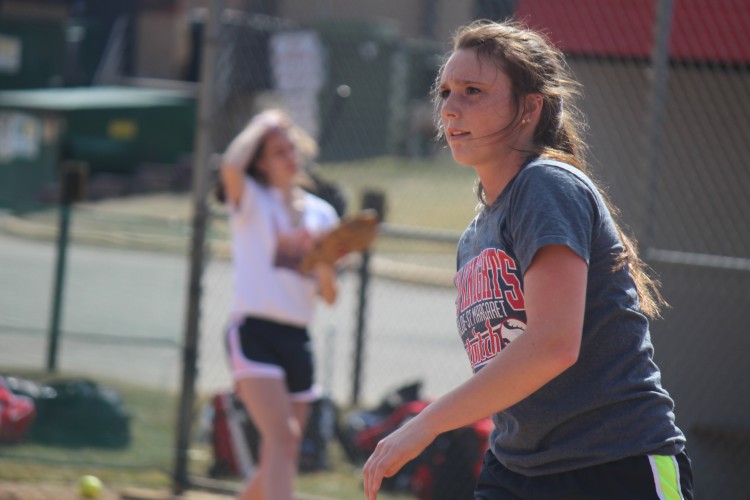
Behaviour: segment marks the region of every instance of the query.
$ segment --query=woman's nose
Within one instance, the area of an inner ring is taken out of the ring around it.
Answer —
[[[451,99],[450,95],[443,100],[441,107],[441,116],[444,118],[453,118],[457,117],[458,113],[454,100]]]

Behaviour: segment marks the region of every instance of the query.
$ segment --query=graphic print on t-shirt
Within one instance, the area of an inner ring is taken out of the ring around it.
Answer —
[[[474,373],[480,369],[491,359],[521,334],[526,329],[526,316],[519,267],[516,261],[500,249],[490,248],[485,250],[465,264],[456,274],[455,283],[457,290],[456,308],[457,326]]]
[[[299,267],[309,246],[305,243],[310,241],[311,237],[309,231],[304,227],[302,218],[293,224],[288,216],[283,218],[278,213],[272,216],[272,226],[275,234],[276,244],[274,256],[274,266],[293,270],[299,272]]]

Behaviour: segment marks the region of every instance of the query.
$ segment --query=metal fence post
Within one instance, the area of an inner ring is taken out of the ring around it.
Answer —
[[[648,160],[649,166],[649,179],[645,234],[641,241],[645,252],[653,243],[655,214],[659,180],[661,143],[666,102],[667,83],[669,74],[669,45],[673,7],[673,0],[656,0],[657,6],[654,29],[654,44],[652,50],[652,73],[649,126]]]
[[[216,48],[219,42],[219,30],[224,1],[209,2],[202,49],[199,105],[193,166],[193,214],[186,315],[184,339],[182,349],[182,360],[183,366],[176,441],[176,452],[172,486],[175,494],[181,494],[189,485],[187,461],[195,399],[195,385],[197,377],[197,359],[199,340],[200,303],[202,292],[201,284],[204,268],[206,226],[208,217],[207,195],[208,191],[209,161],[213,148],[211,131],[212,119],[215,111],[213,87]]]
[[[61,166],[59,220],[57,246],[57,252],[54,281],[47,358],[47,363],[46,367],[48,372],[55,372],[57,368],[57,354],[62,314],[63,294],[67,256],[67,250],[69,238],[69,228],[73,202],[82,198],[85,178],[88,167],[86,163],[73,161],[65,161]]]
[[[360,283],[357,314],[357,325],[355,335],[355,357],[353,373],[353,382],[351,400],[351,405],[355,406],[359,403],[362,375],[363,364],[362,359],[364,344],[367,297],[370,273],[369,269],[370,251],[366,249],[362,254],[362,258],[358,272],[360,279]],[[378,215],[378,219],[382,222],[384,218],[385,200],[383,193],[371,191],[366,191],[363,196],[362,205],[362,210],[371,209],[375,210]]]

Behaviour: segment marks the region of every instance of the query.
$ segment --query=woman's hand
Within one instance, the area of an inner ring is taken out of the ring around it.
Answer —
[[[380,441],[365,465],[363,471],[363,483],[366,499],[375,500],[381,486],[383,478],[393,476],[408,462],[416,457],[433,441],[436,436],[427,430],[419,421],[418,416]]]
[[[277,234],[277,246],[284,249],[288,253],[292,253],[296,255],[304,255],[310,252],[314,245],[316,240],[314,236],[305,227],[300,227],[286,233]]]
[[[295,269],[298,267],[304,256],[312,247],[314,243],[314,238],[305,228],[299,228],[287,233],[277,233],[276,250],[274,265],[281,267],[285,267]]]

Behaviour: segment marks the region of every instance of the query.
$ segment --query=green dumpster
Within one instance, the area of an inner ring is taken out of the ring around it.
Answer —
[[[59,157],[60,120],[53,114],[36,112],[32,113],[16,110],[0,109],[0,209],[9,209],[15,211],[26,211],[38,207],[47,192],[53,189],[57,179],[56,167]]]
[[[116,175],[124,178],[133,177],[143,165],[157,165],[167,169],[173,168],[193,150],[196,99],[187,91],[125,87],[82,87],[70,88],[0,91],[0,146],[10,138],[19,143],[18,122],[27,123],[28,138],[38,140],[36,153],[12,151],[4,156],[0,150],[0,168],[4,186],[0,195],[0,206],[12,206],[29,197],[29,191],[10,192],[19,181],[39,189],[49,183],[50,171],[54,173],[57,163],[68,158],[88,163],[90,178],[102,174]]]

